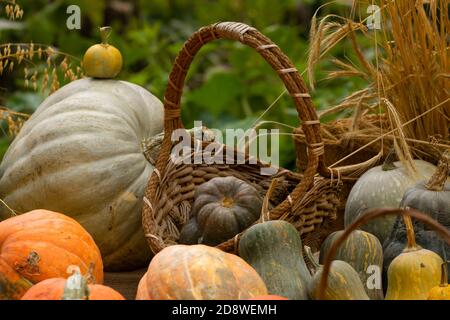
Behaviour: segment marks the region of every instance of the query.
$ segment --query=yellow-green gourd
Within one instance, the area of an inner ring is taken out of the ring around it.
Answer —
[[[428,300],[450,300],[450,287],[448,283],[448,269],[447,264],[446,262],[441,265],[441,283],[437,286],[432,288],[429,292],[428,296]]]
[[[404,219],[406,227],[408,244],[401,254],[394,259],[388,269],[388,285],[385,300],[426,300],[431,289],[439,285],[441,277],[441,266],[443,262],[440,256],[430,250],[424,249],[416,244],[414,232],[412,224],[411,217],[405,215]]]

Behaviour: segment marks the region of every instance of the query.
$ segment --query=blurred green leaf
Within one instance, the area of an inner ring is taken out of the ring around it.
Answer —
[[[189,101],[203,107],[204,110],[208,110],[213,116],[218,116],[226,110],[231,111],[232,105],[236,105],[238,95],[242,92],[242,87],[240,82],[234,73],[224,73],[218,72],[211,75],[203,86],[190,92],[189,97]]]

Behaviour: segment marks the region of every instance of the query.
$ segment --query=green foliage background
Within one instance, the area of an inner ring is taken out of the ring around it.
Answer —
[[[99,41],[98,26],[111,25],[114,30],[109,42],[119,48],[124,56],[124,68],[117,78],[141,85],[162,99],[173,60],[185,40],[201,26],[220,21],[241,21],[252,25],[271,38],[293,61],[300,72],[306,68],[310,20],[315,10],[326,1],[298,0],[273,1],[269,0],[221,0],[215,1],[199,0],[195,1],[179,0],[124,1],[114,0],[65,0],[47,1],[43,0],[18,1],[25,11],[24,19],[17,23],[13,29],[7,26],[0,29],[0,42],[29,42],[49,44],[80,59],[89,46]],[[259,117],[284,89],[282,83],[270,67],[252,50],[240,44],[227,41],[220,41],[207,45],[197,56],[191,68],[183,99],[183,119],[187,127],[193,126],[193,120],[202,120],[205,126],[217,128],[247,128],[252,126]],[[23,71],[18,68],[0,77],[0,104],[18,111],[32,113],[49,93],[24,89]],[[359,83],[351,80],[347,82],[319,82],[313,96],[314,103],[318,109],[326,108],[360,87]],[[279,122],[294,127],[299,125],[294,105],[288,96],[284,95],[262,119]],[[295,153],[292,138],[286,134],[280,137],[281,149],[281,165],[290,168],[295,167]],[[73,4],[79,5],[82,13],[82,30],[70,30],[66,29],[67,7]],[[322,13],[347,14],[350,9],[347,5],[333,4],[325,8]],[[331,53],[340,57],[352,54],[345,43]],[[12,138],[1,136],[0,158],[5,151]],[[317,76],[320,81],[329,66],[323,63]],[[290,133],[291,129],[279,125],[280,131]],[[39,61],[35,68],[41,68]]]

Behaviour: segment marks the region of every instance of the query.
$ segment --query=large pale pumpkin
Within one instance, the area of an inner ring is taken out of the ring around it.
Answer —
[[[151,257],[141,227],[141,209],[143,193],[149,176],[154,168],[143,154],[143,142],[160,132],[163,124],[163,107],[159,100],[143,88],[124,81],[83,79],[68,84],[47,98],[26,123],[7,151],[0,166],[0,197],[12,208],[18,212],[25,212],[39,208],[65,213],[80,222],[93,237],[100,248],[106,270],[126,270],[144,266]],[[0,206],[0,219],[8,218],[11,214],[4,206]]]
[[[96,283],[103,283],[103,267],[99,249],[90,235],[73,219],[62,214],[45,210],[37,210],[8,219],[0,223],[0,299],[19,299],[29,288],[33,284],[52,278],[65,278],[69,276],[68,269],[75,266],[83,273],[90,271]]]
[[[422,179],[429,178],[435,170],[435,166],[427,162],[420,160],[415,160],[414,163],[418,173],[414,176],[409,175],[406,169],[401,162],[392,162],[394,155],[391,153],[387,158],[384,164],[370,169],[361,176],[352,188],[346,203],[344,220],[346,228],[360,216],[370,209],[376,208],[399,207],[403,195],[406,189]],[[394,216],[385,216],[368,222],[362,229],[376,236],[382,245],[391,233],[396,217]]]
[[[166,248],[157,254],[152,260],[147,271],[139,285],[137,295],[137,300],[228,300],[247,299],[268,294],[267,289],[263,281],[256,271],[240,257],[222,251],[216,248],[203,245],[174,245]]]

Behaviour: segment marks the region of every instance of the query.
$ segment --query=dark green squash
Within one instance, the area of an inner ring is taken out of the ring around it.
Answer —
[[[405,193],[401,202],[401,207],[406,207],[415,209],[424,213],[436,220],[450,230],[450,183],[448,182],[448,173],[450,169],[450,152],[446,152],[442,156],[435,172],[428,182],[424,181],[420,182],[415,186],[408,189]],[[405,225],[402,218],[398,217],[391,234],[384,244],[384,274],[386,279],[388,268],[394,258],[401,254],[407,242],[407,234]],[[440,237],[433,231],[428,229],[423,223],[414,220],[413,225],[416,236],[416,241],[422,248],[430,250],[436,253],[442,257],[450,257],[450,246],[444,243]]]
[[[232,238],[247,228],[257,220],[261,216],[262,200],[256,189],[248,183],[234,177],[216,177],[204,183],[197,188],[195,193],[193,206],[190,221],[181,229],[179,242],[183,244],[193,244],[202,243],[208,245],[214,246]]]
[[[377,237],[367,232],[360,230],[354,230],[339,248],[334,259],[348,262],[357,272],[368,296],[373,300],[383,300],[383,292],[380,279],[379,287],[369,286],[367,282],[377,275],[381,276],[383,260],[383,254],[382,247]],[[331,246],[336,239],[343,234],[344,230],[334,232],[328,236],[321,246],[319,262],[322,263]],[[368,268],[375,265],[379,270],[372,270]]]
[[[333,260],[328,278],[327,287],[323,295],[323,300],[370,300],[365,291],[358,274],[352,266],[345,261],[337,260]],[[311,299],[316,299],[322,274],[322,266],[318,264],[312,255],[310,250],[307,246],[305,248],[306,253],[315,271],[309,284],[308,289],[308,294]]]
[[[282,296],[292,300],[305,300],[308,298],[307,289],[311,276],[307,268],[302,255],[302,243],[298,232],[293,225],[285,221],[276,220],[260,223],[253,226],[244,232],[240,240],[238,249],[239,255],[255,269],[264,281],[268,289],[269,294]]]
[[[201,239],[201,233],[199,229],[198,224],[196,217],[193,217],[184,225],[180,233],[179,239],[179,243],[182,244],[192,245],[195,244],[199,244],[199,240]]]

